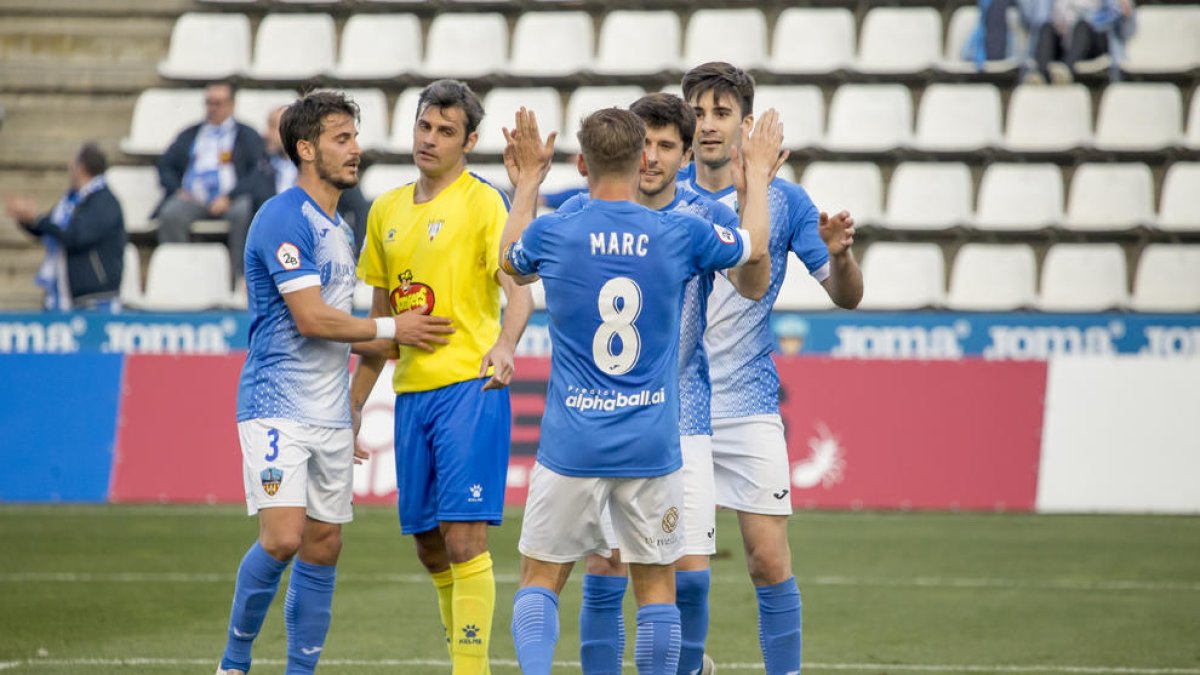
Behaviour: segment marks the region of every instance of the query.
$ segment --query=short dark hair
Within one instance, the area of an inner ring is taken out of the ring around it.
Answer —
[[[108,167],[108,162],[105,154],[95,142],[87,142],[80,149],[77,155],[76,160],[81,167],[92,177],[98,176],[104,173]]]
[[[678,130],[682,140],[684,152],[690,148],[695,132],[697,122],[693,109],[684,101],[676,95],[661,92],[646,95],[634,102],[630,107],[630,111],[642,119],[648,128],[658,128],[673,126]]]
[[[475,93],[465,82],[448,79],[435,81],[424,88],[419,95],[417,113],[417,118],[430,106],[442,109],[457,107],[461,108],[465,117],[465,137],[476,131],[485,113],[479,98]]]
[[[304,140],[316,144],[323,130],[323,122],[327,115],[341,113],[350,116],[357,123],[360,118],[359,108],[356,103],[342,92],[332,91],[316,91],[305,95],[288,105],[281,116],[279,132],[282,144],[289,157],[296,166],[301,166],[301,161],[297,146],[299,141]]]
[[[638,116],[629,111],[616,108],[605,108],[592,113],[584,119],[577,136],[589,174],[598,178],[606,176],[619,175],[636,170],[644,151],[646,125]]]
[[[727,94],[739,103],[742,118],[752,114],[755,84],[753,77],[741,69],[726,62],[707,62],[690,70],[683,76],[682,85],[684,97],[689,103],[696,100],[706,92],[712,91],[715,99]]]
[[[218,86],[223,86],[228,88],[230,92],[230,96],[231,100],[236,98],[239,87],[236,81],[229,79],[222,80],[216,80],[208,83],[205,87]]]

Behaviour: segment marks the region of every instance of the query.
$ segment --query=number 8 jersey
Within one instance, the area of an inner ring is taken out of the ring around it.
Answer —
[[[592,200],[578,212],[540,216],[530,224],[519,241],[507,251],[506,262],[517,274],[541,276],[544,284],[552,345],[551,373],[537,461],[557,473],[570,476],[649,477],[664,475],[680,468],[678,372],[679,325],[685,285],[692,276],[743,264],[751,251],[747,232],[735,231],[682,212],[656,212],[632,202]]]

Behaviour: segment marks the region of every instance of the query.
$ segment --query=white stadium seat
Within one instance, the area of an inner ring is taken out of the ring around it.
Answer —
[[[1196,95],[1200,87],[1193,89],[1189,111],[1185,144],[1188,147],[1195,150],[1200,149],[1200,95]]]
[[[1158,228],[1167,231],[1200,231],[1200,162],[1177,162],[1168,169],[1163,180],[1161,201],[1156,224]]]
[[[1132,308],[1138,311],[1157,312],[1200,312],[1200,244],[1149,244],[1142,250],[1134,283],[1134,291],[1130,303]]]
[[[325,14],[268,14],[259,25],[255,43],[254,58],[251,74],[254,78],[262,80],[306,80],[332,72],[335,64],[335,25],[332,17]]]
[[[120,142],[120,149],[127,154],[138,155],[157,155],[163,152],[183,129],[202,120],[204,112],[204,89],[147,89],[140,94],[136,100],[132,116],[130,134]]]
[[[860,72],[882,74],[899,74],[916,73],[930,68],[940,60],[942,39],[942,25],[940,13],[931,7],[899,8],[884,7],[869,10],[864,18],[859,43],[859,52],[854,68]]]
[[[808,271],[805,265],[796,255],[788,254],[786,273],[773,307],[780,310],[800,311],[833,309],[834,305],[825,289]]]
[[[780,119],[784,127],[784,148],[793,150],[811,147],[819,144],[823,136],[824,122],[824,99],[819,87],[808,85],[766,85],[757,87],[754,96],[754,111],[756,116],[770,108],[775,108],[780,114]]]
[[[358,79],[384,79],[419,71],[421,64],[421,26],[417,16],[410,14],[355,14],[347,20],[341,35],[339,60],[334,74],[339,78],[349,80]]]
[[[1137,7],[1137,29],[1128,42],[1122,68],[1130,73],[1159,73],[1182,74],[1200,66],[1200,5],[1154,5],[1142,4]]]
[[[512,56],[508,72],[518,76],[547,77],[559,77],[572,75],[587,70],[594,60],[594,26],[590,15],[581,11],[561,11],[557,12],[529,12],[521,14],[514,29],[512,44]]]
[[[576,162],[553,163],[541,189],[543,194],[554,193],[570,189],[587,187],[587,181],[579,172]]]
[[[864,309],[881,310],[904,310],[938,306],[944,300],[944,258],[939,245],[930,243],[909,243],[879,242],[868,247],[863,258],[864,296],[860,307]]]
[[[121,206],[126,231],[130,233],[148,232],[155,229],[151,216],[163,196],[156,168],[147,166],[119,166],[109,168],[105,174],[108,185]]]
[[[548,87],[540,88],[497,88],[490,91],[483,99],[483,107],[487,112],[478,130],[479,140],[475,148],[476,153],[501,154],[506,144],[502,131],[504,127],[511,129],[515,127],[515,114],[522,106],[536,113],[539,129],[544,137],[551,131],[562,131],[562,107],[561,98],[557,90]]]
[[[947,30],[944,53],[937,69],[952,73],[967,73],[977,71],[976,62],[964,58],[963,53],[964,47],[979,25],[979,10],[975,4],[958,7],[952,15]],[[1019,13],[1012,7],[1008,13],[1009,32],[1013,45],[1010,53],[1019,55],[1025,53],[1025,35],[1019,24]],[[1002,73],[1014,71],[1019,64],[1014,57],[1001,60],[984,62],[984,71],[991,73]]]
[[[683,70],[687,70],[703,63],[714,61],[726,61],[744,69],[754,69],[767,63],[766,47],[768,39],[766,19],[759,9],[700,9],[693,14],[688,23],[684,48]]]
[[[646,75],[678,69],[680,60],[682,41],[682,31],[679,16],[673,11],[646,11],[616,10],[607,14],[601,26],[597,58],[594,67],[597,73],[609,75]]]
[[[393,152],[403,154],[411,153],[413,149],[413,133],[418,110],[419,96],[423,88],[418,87],[412,87],[404,90],[398,98],[393,110],[391,133],[389,143],[389,149]]]
[[[913,229],[936,230],[965,225],[971,223],[973,210],[972,180],[970,171],[966,164],[956,163],[927,163],[909,162],[900,164],[893,174],[889,183],[886,214],[884,218],[884,225],[893,229]]]
[[[123,267],[119,295],[121,303],[128,306],[136,305],[141,299],[142,295],[141,272],[140,256],[137,248],[134,244],[126,243],[123,254]]]
[[[879,223],[883,212],[883,185],[879,167],[875,163],[861,162],[813,162],[806,169],[800,182],[818,208],[832,214],[844,210],[849,211],[858,226]]]
[[[1128,295],[1126,291],[1126,262],[1124,253],[1118,244],[1056,244],[1049,249],[1044,260],[1038,308],[1047,311],[1076,312],[1096,312],[1124,306]]]
[[[577,136],[583,118],[600,109],[611,107],[626,109],[634,102],[646,93],[644,89],[634,86],[616,86],[614,87],[580,87],[572,93],[568,102],[563,122],[563,129],[556,142],[556,150],[570,153],[579,152]]]
[[[1076,169],[1071,185],[1064,228],[1075,230],[1123,230],[1152,223],[1155,219],[1153,200],[1153,179],[1150,169],[1145,164],[1130,163],[1126,164],[1084,164]]]
[[[298,98],[298,94],[290,90],[254,90],[242,89],[237,92],[234,104],[235,108],[234,115],[237,120],[253,128],[261,134],[265,131],[268,116],[275,109],[289,105]]]
[[[148,310],[171,311],[189,311],[209,309],[226,306],[231,299],[229,251],[223,243],[185,243],[181,244],[161,244],[156,247],[149,262],[144,296],[138,306]]]
[[[1034,252],[1028,244],[985,244],[969,243],[962,246],[957,252],[951,272],[947,304],[950,309],[966,311],[1009,311],[1033,306],[1036,301],[1036,262]]]
[[[426,54],[422,71],[425,76],[433,77],[476,78],[504,71],[507,62],[508,44],[508,25],[503,15],[498,13],[443,13],[435,16],[429,28],[426,43]]]
[[[188,12],[180,16],[172,30],[167,58],[158,65],[158,73],[166,78],[192,80],[219,79],[243,74],[250,66],[251,29],[248,17],[241,14],[221,14]]]
[[[848,68],[854,63],[856,48],[855,20],[850,10],[843,8],[793,8],[784,9],[776,21],[771,59],[769,65],[771,71],[783,74],[802,74],[825,73]],[[802,34],[805,39],[795,39]]]
[[[508,178],[506,167],[500,163],[476,163],[467,165],[468,172],[497,188],[510,196],[513,188],[511,183]]]
[[[895,149],[908,144],[912,130],[912,102],[909,88],[899,84],[875,84],[855,85],[843,85],[835,93],[829,108],[827,133],[823,145],[834,152],[881,152]]]
[[[1056,86],[1021,85],[1015,88],[1009,104],[1005,144],[1007,149],[1019,152],[1061,152],[1088,145],[1092,136],[1091,113],[1091,99],[1088,90],[1081,84]]]
[[[1064,188],[1060,169],[1052,164],[1009,164],[998,163],[988,166],[981,181],[975,218],[975,227],[988,230],[1026,231],[1058,226],[1063,221],[1064,207]]]
[[[389,190],[415,181],[419,176],[419,171],[416,166],[411,164],[397,165],[376,164],[367,168],[360,179],[360,187],[363,194],[368,200],[373,200]]]
[[[991,84],[933,84],[926,89],[922,97],[917,118],[914,146],[921,150],[937,152],[976,151],[1002,144],[1003,139],[1001,99],[999,90]]]
[[[1183,128],[1182,113],[1183,104],[1179,89],[1174,84],[1145,82],[1135,83],[1117,82],[1106,87],[1100,101],[1095,134],[1095,146],[1102,150],[1131,151],[1154,151],[1176,146],[1181,142]],[[1200,42],[1200,32],[1196,38]]]

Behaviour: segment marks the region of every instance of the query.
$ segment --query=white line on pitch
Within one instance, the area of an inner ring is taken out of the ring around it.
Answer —
[[[895,578],[818,576],[798,579],[800,586],[972,589],[992,588],[1008,590],[1019,589],[1050,590],[1200,592],[1200,583],[1179,581],[1101,580],[1044,579],[1036,580],[994,578],[923,577],[911,578]],[[232,583],[236,577],[229,573],[193,573],[175,572],[153,573],[31,572],[0,573],[0,582],[97,583]],[[365,582],[369,583],[428,584],[430,579],[424,574],[363,574],[342,572],[338,576],[339,583]],[[747,578],[733,575],[722,575],[713,578],[713,583],[728,584],[748,584]],[[518,580],[517,574],[495,574],[496,582],[503,584],[515,584]]]
[[[915,673],[970,672],[1035,673],[1061,673],[1095,675],[1200,675],[1200,668],[1113,666],[1048,665],[911,664],[861,663],[832,663],[811,662],[803,664],[806,670],[851,671],[898,671]],[[133,657],[129,658],[28,659],[23,661],[0,662],[0,669],[54,667],[64,668],[99,666],[118,666],[131,667],[211,665],[215,660],[211,658],[175,659]],[[446,667],[450,663],[437,659],[333,659],[321,659],[321,665],[326,668],[339,667],[371,668]],[[763,664],[755,662],[739,663],[717,663],[719,668],[727,670],[761,670]],[[492,659],[491,665],[513,669],[518,666],[516,661],[509,659]],[[557,661],[554,665],[559,668],[579,669],[580,665],[578,661]],[[257,659],[257,663],[268,665],[284,665],[285,661],[278,659]],[[633,664],[625,663],[626,669],[632,669]]]

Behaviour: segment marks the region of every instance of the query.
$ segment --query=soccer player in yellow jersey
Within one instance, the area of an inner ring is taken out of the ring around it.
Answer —
[[[418,558],[432,575],[455,675],[474,675],[488,673],[487,649],[491,633],[495,591],[486,527],[501,523],[510,442],[511,414],[507,386],[513,373],[513,352],[532,310],[531,294],[499,271],[496,253],[510,206],[503,192],[465,170],[465,156],[474,147],[483,110],[477,96],[463,82],[440,80],[421,91],[414,131],[414,159],[421,173],[417,182],[391,190],[375,200],[368,217],[366,237],[357,275],[374,288],[372,317],[412,312],[450,318],[455,331],[445,344],[399,349],[394,375],[396,467],[401,531],[414,536]],[[351,385],[352,413],[357,434],[362,408],[386,360],[381,355],[361,359]],[[508,304],[501,323],[499,290],[503,289]]]

